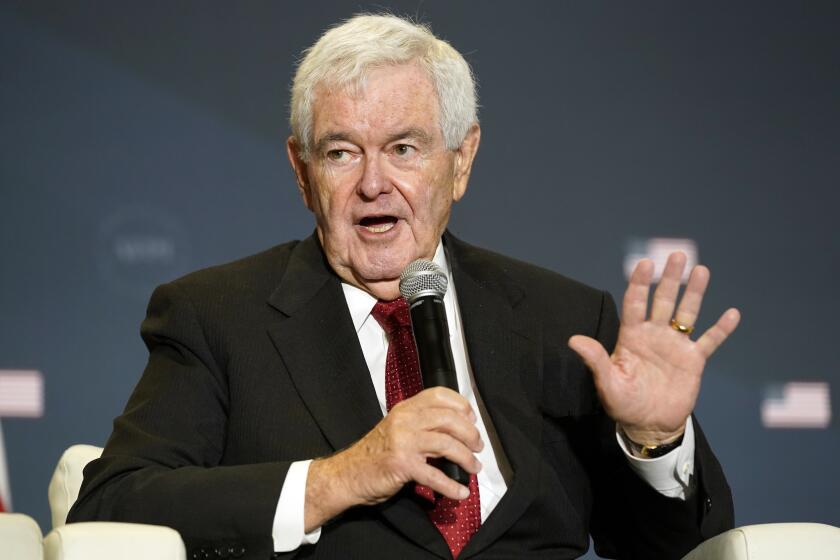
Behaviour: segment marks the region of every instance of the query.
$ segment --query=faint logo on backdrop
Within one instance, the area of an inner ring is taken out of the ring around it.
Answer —
[[[801,381],[777,385],[772,385],[768,387],[761,405],[761,420],[765,428],[814,428],[823,429],[829,426],[831,419],[830,389],[828,382],[805,382]]]
[[[683,275],[682,282],[686,282],[691,269],[699,262],[697,243],[693,239],[683,238],[663,238],[658,237],[646,239],[632,239],[628,242],[624,262],[624,267],[625,278],[629,278],[638,262],[645,258],[653,260],[655,266],[654,273],[654,282],[659,281],[668,257],[672,252],[681,251],[687,255],[687,264]]]
[[[147,298],[154,287],[184,274],[189,270],[190,247],[187,233],[181,222],[164,210],[148,207],[131,207],[115,211],[106,217],[100,228],[100,270],[106,282],[117,292]]]

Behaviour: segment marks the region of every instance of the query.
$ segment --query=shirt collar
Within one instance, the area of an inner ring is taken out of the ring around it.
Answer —
[[[359,288],[346,283],[342,282],[342,287],[356,332],[358,333],[365,323],[378,300],[367,292]],[[442,242],[439,242],[432,261],[439,266],[445,273],[450,281],[451,280],[449,267],[445,252],[443,248]]]

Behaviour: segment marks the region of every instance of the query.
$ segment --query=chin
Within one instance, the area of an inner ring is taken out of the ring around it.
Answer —
[[[353,267],[357,274],[367,282],[386,282],[390,280],[398,280],[403,270],[411,261],[404,261],[404,259],[398,259],[394,259],[369,261]]]
[[[417,250],[414,246],[406,247],[393,246],[372,251],[366,251],[355,260],[353,268],[363,277],[372,281],[386,281],[392,279],[398,279],[404,268],[416,258]]]

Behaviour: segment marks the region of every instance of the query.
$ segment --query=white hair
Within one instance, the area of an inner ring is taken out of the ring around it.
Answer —
[[[449,43],[434,36],[428,27],[390,14],[380,15],[359,14],[326,31],[314,45],[306,50],[296,72],[292,86],[290,120],[292,132],[304,159],[309,157],[313,139],[313,105],[317,88],[322,85],[339,88],[352,88],[358,91],[363,88],[367,72],[374,68],[415,62],[425,69],[436,89],[438,99],[440,127],[447,149],[455,149],[460,146],[470,128],[477,123],[477,103],[475,82],[468,63]]]

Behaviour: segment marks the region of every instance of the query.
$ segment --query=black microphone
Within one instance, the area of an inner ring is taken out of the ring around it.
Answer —
[[[405,268],[400,277],[400,292],[408,303],[420,368],[425,388],[440,386],[459,392],[458,384],[450,342],[450,337],[443,298],[448,286],[448,278],[441,268],[431,261],[419,259],[412,262]],[[456,464],[442,458],[437,465],[447,476],[466,486],[469,482],[469,473]]]

